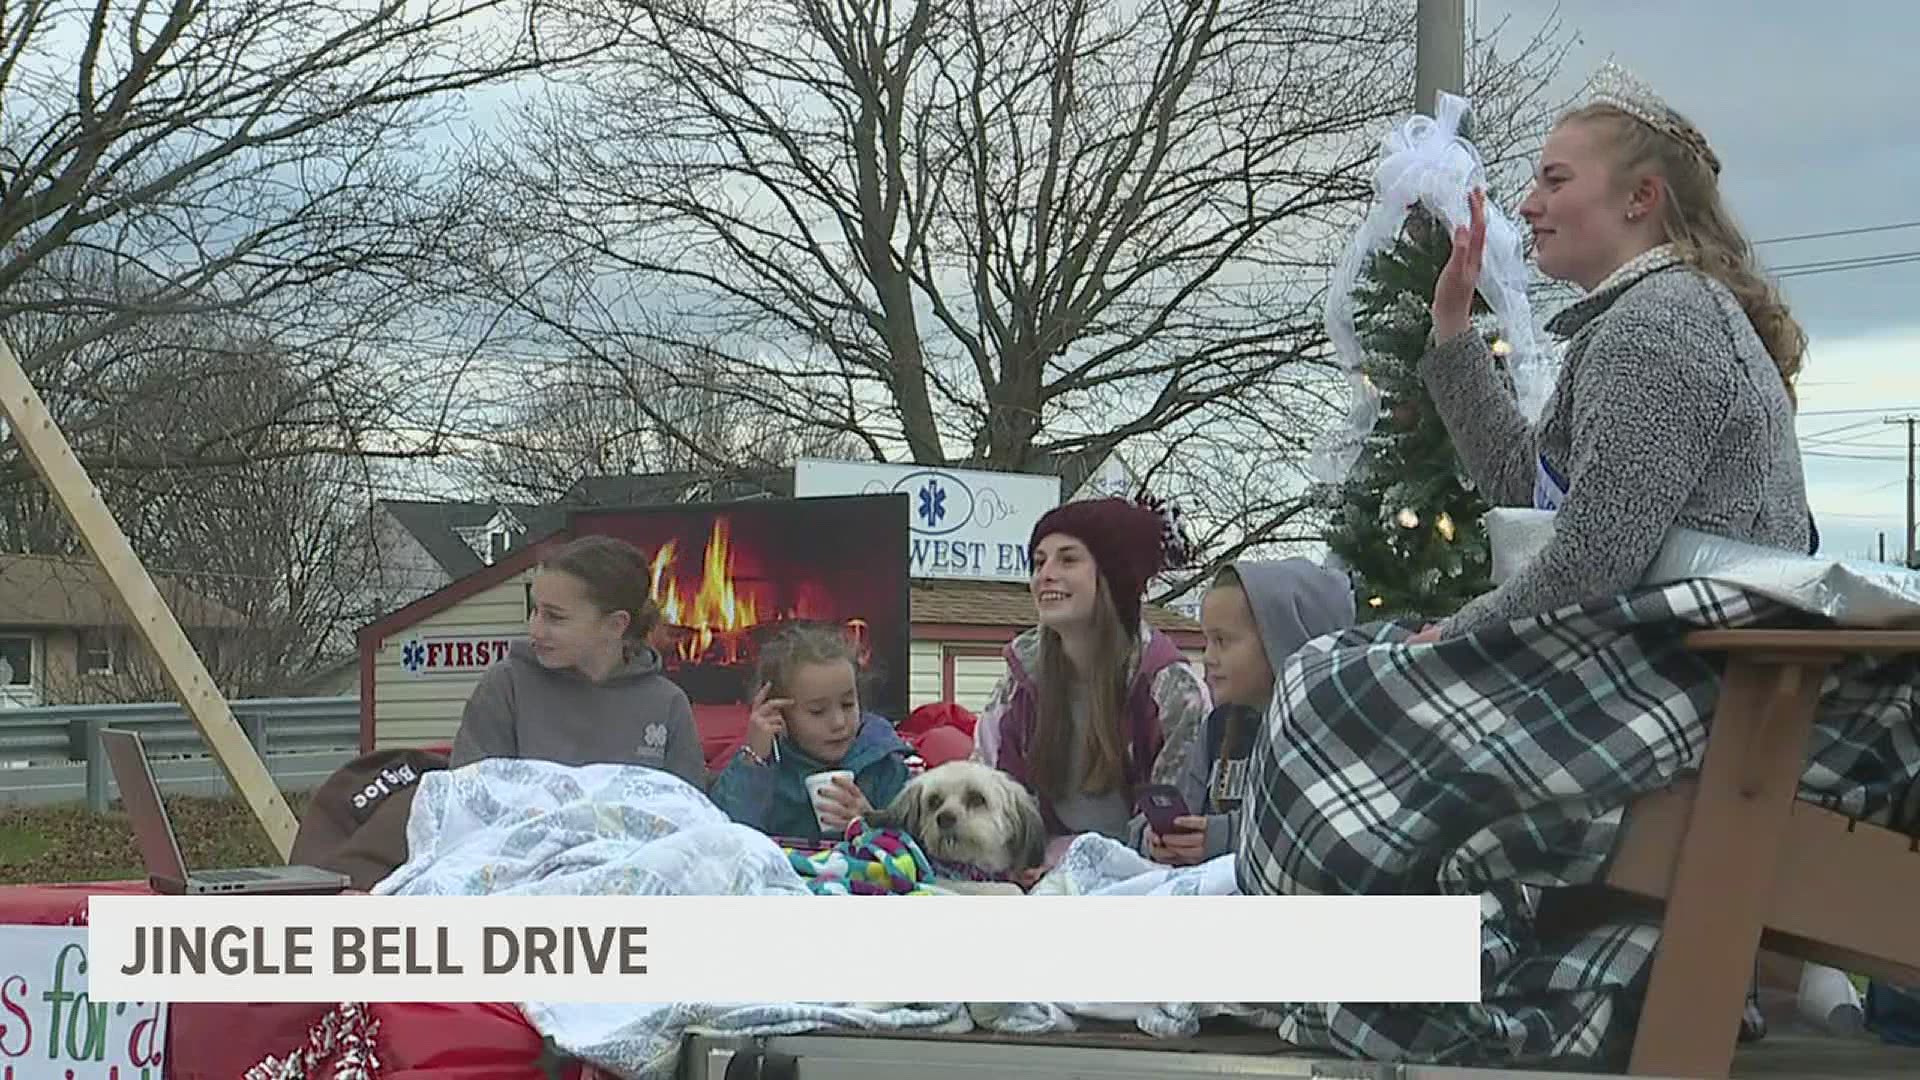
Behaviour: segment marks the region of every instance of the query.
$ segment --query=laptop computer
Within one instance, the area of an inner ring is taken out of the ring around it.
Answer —
[[[315,867],[300,865],[188,871],[139,734],[125,729],[102,729],[101,743],[112,769],[153,889],[161,894],[336,894],[351,886],[347,875]]]

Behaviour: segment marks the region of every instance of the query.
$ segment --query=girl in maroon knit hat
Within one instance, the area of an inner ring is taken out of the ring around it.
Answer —
[[[1069,503],[1053,509],[1038,522],[1030,538],[1031,589],[1040,624],[1021,635],[1004,650],[1008,667],[976,725],[975,758],[1011,774],[1036,794],[1051,832],[1058,837],[1093,831],[1126,842],[1135,819],[1134,790],[1146,783],[1176,783],[1211,705],[1203,679],[1171,639],[1141,621],[1141,604],[1148,580],[1184,556],[1171,516],[1145,503],[1113,498]]]

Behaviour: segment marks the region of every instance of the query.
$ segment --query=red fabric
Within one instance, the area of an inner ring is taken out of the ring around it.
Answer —
[[[93,895],[153,895],[146,880],[128,881],[0,886],[0,923],[11,925],[86,925],[88,898]]]
[[[708,769],[716,773],[723,770],[738,747],[744,743],[750,711],[749,707],[743,704],[723,705],[695,704],[692,708],[696,727],[700,734],[704,758]]]
[[[376,1041],[383,1080],[545,1080],[546,1075],[536,1063],[542,1054],[542,1038],[515,1006],[510,1004],[370,1003],[368,1015],[380,1024]],[[168,1080],[233,1080],[269,1056],[285,1059],[306,1047],[310,1032],[336,1004],[317,1004],[176,1004],[170,1007]],[[562,1072],[562,1077],[581,1080],[577,1064]]]
[[[386,1080],[546,1080],[536,1063],[542,1052],[541,1037],[515,1006],[509,1004],[370,1004],[369,1013],[380,1022],[378,1050]],[[284,1058],[303,1049],[312,1030],[336,1003],[177,1003],[169,1005],[165,1080],[233,1080],[269,1056]],[[146,881],[0,886],[0,922],[15,925],[85,925],[89,897],[96,895],[151,895]],[[577,1065],[561,1074],[569,1080],[587,1080]]]
[[[921,706],[913,710],[905,720],[896,729],[901,736],[919,747],[915,736],[924,736],[945,727],[957,729],[970,738],[974,735],[978,720],[977,716],[961,705],[951,702],[941,702]]]
[[[971,756],[975,744],[973,738],[954,727],[940,727],[927,732],[917,740],[916,749],[924,760],[926,769],[932,769],[951,761],[964,760]]]
[[[542,1052],[542,1037],[515,1005],[501,1003],[394,1003],[370,1005],[371,1015],[381,1023],[379,1041],[383,1080],[544,1080],[545,1074],[536,1063]],[[576,1080],[582,1075],[579,1065],[571,1065],[560,1076]]]
[[[236,1080],[269,1056],[284,1059],[306,1047],[310,1031],[337,1005],[333,1003],[176,1003],[169,1005],[165,1080]]]

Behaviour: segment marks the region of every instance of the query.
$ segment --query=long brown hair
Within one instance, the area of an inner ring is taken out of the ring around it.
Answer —
[[[1124,788],[1129,726],[1125,715],[1127,672],[1135,635],[1123,624],[1103,576],[1097,574],[1093,613],[1091,671],[1079,672],[1066,653],[1058,632],[1043,626],[1040,631],[1037,709],[1030,763],[1034,782],[1041,792],[1056,801],[1074,794],[1102,795]],[[1085,703],[1088,721],[1083,736],[1088,769],[1077,791],[1072,791],[1072,704],[1076,692]]]
[[[583,582],[588,600],[603,613],[625,611],[631,617],[623,638],[628,651],[639,645],[644,645],[659,621],[660,611],[650,594],[651,579],[646,559],[635,546],[619,539],[600,535],[590,535],[574,539],[542,560],[542,570],[569,574]]]
[[[1624,180],[1645,169],[1663,179],[1667,192],[1661,217],[1665,232],[1682,261],[1726,286],[1740,304],[1779,371],[1790,400],[1797,401],[1794,384],[1804,360],[1808,339],[1776,288],[1761,271],[1750,244],[1723,201],[1718,184],[1719,160],[1696,127],[1676,115],[1673,134],[1654,128],[1610,104],[1592,104],[1567,114],[1561,121],[1595,122],[1608,132],[1617,157],[1618,175]]]

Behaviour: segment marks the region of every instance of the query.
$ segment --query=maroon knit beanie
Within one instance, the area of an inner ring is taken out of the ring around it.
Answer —
[[[1175,512],[1144,502],[1114,497],[1065,503],[1046,513],[1036,524],[1029,542],[1030,559],[1042,540],[1055,533],[1069,535],[1085,544],[1108,588],[1123,625],[1130,636],[1138,632],[1142,599],[1148,582],[1157,573],[1179,564],[1185,555]]]

